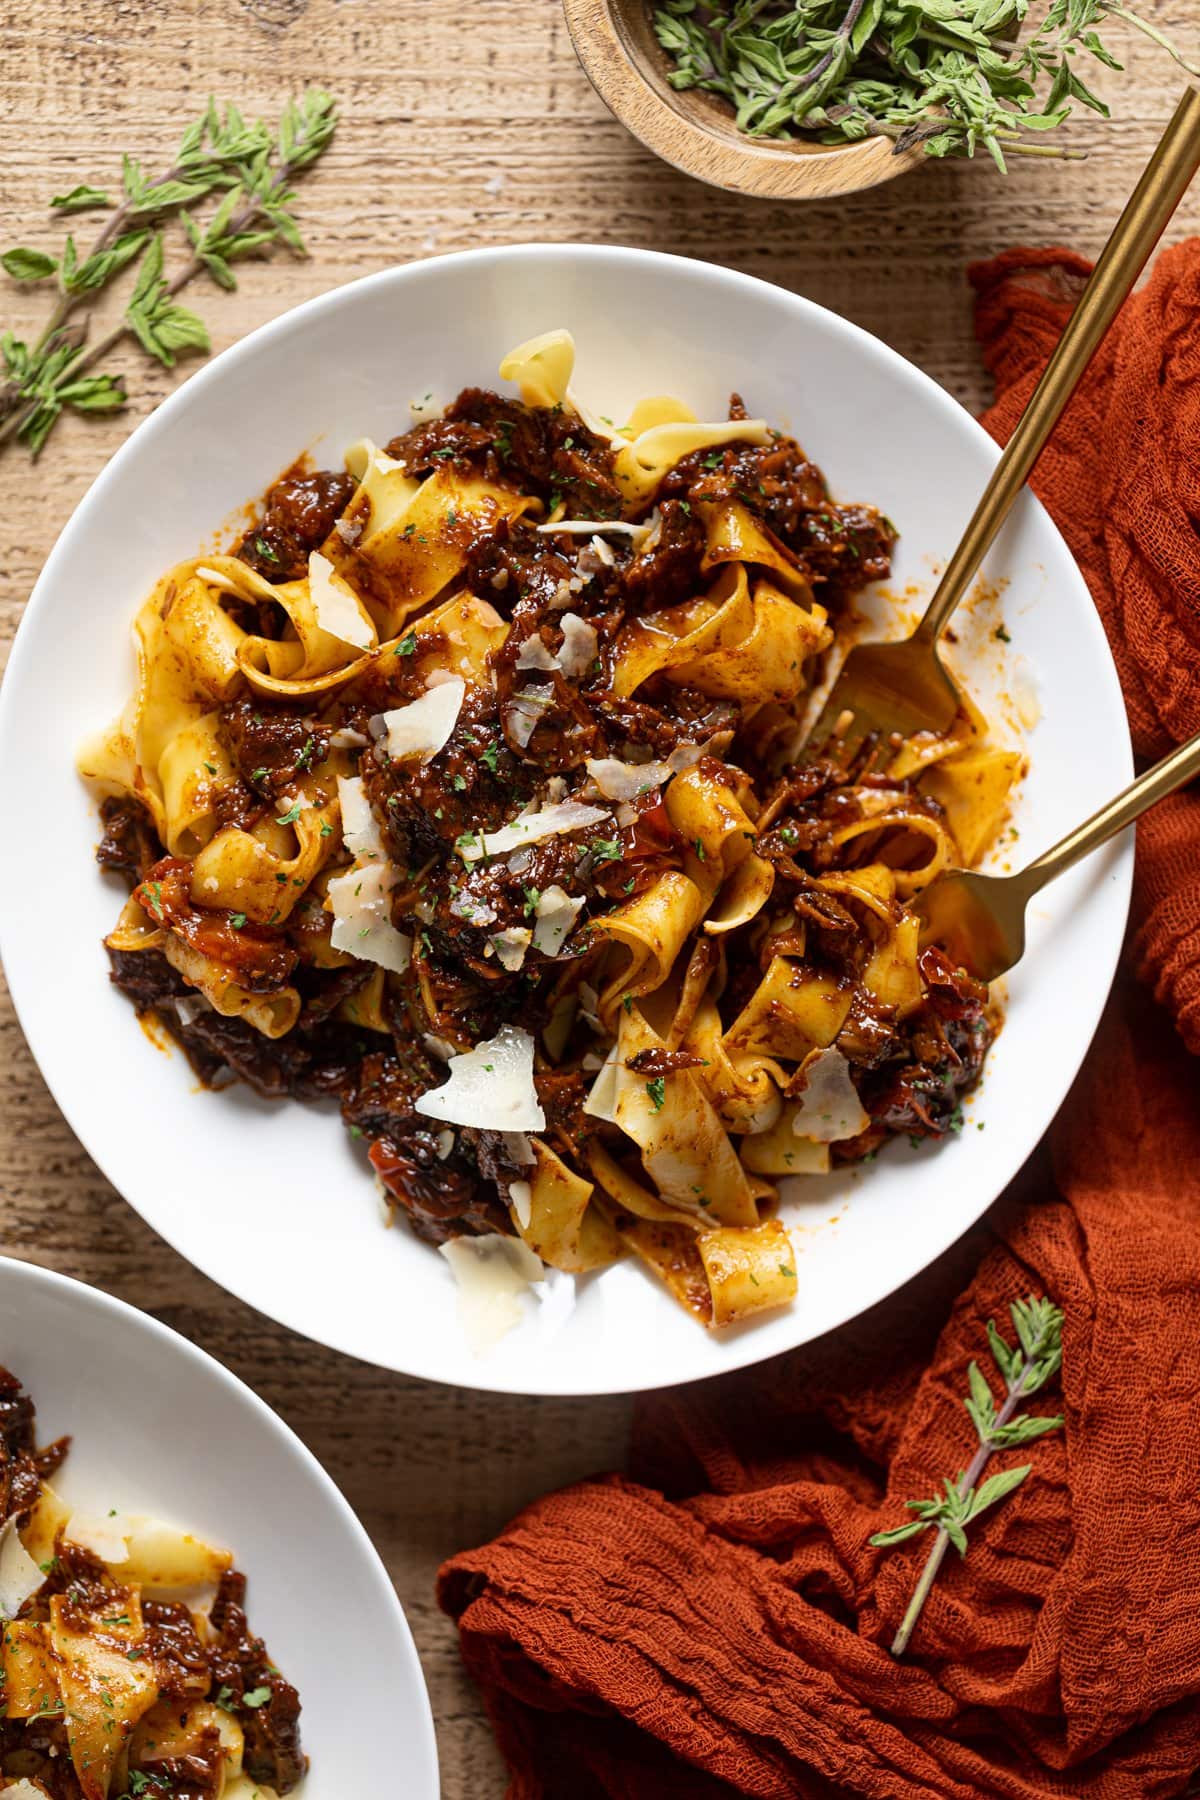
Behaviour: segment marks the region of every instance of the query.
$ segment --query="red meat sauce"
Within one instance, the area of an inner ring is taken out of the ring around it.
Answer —
[[[625,622],[690,597],[705,586],[703,503],[738,498],[761,520],[831,610],[888,569],[895,528],[871,507],[833,503],[819,471],[791,439],[776,436],[764,446],[743,442],[686,457],[660,485],[655,548],[635,559],[628,538],[614,535],[603,559],[570,535],[537,532],[527,520],[501,522],[467,544],[466,585],[512,626],[493,668],[494,688],[470,686],[450,741],[429,763],[394,765],[367,749],[358,763],[390,857],[403,874],[393,898],[393,921],[414,940],[411,969],[386,981],[387,1037],[347,1023],[339,1008],[371,975],[369,964],[331,971],[313,965],[307,901],[283,925],[263,926],[191,901],[189,864],[166,856],[139,807],[109,802],[99,860],[131,882],[149,920],[211,958],[255,994],[296,986],[303,1002],[296,1027],[277,1041],[202,1007],[162,953],[111,954],[113,980],[178,1038],[206,1082],[238,1077],[268,1097],[335,1097],[393,1200],[426,1239],[510,1229],[503,1191],[515,1174],[491,1133],[437,1127],[414,1110],[419,1095],[444,1080],[444,1057],[516,1021],[537,1034],[559,999],[589,977],[604,949],[593,923],[686,855],[657,794],[638,799],[631,823],[606,807],[605,823],[532,846],[521,858],[471,862],[461,851],[474,834],[498,829],[529,801],[579,797],[591,757],[664,758],[682,746],[716,746],[771,795],[757,849],[775,863],[779,891],[807,921],[807,959],[852,987],[869,951],[854,918],[812,879],[839,861],[832,830],[855,806],[833,766],[800,764],[775,781],[738,733],[738,707],[654,677],[625,700],[610,691],[615,645]],[[465,389],[441,417],[391,439],[385,450],[418,479],[448,464],[586,518],[614,519],[625,511],[609,445],[562,409],[531,409],[483,390]],[[838,1154],[862,1155],[895,1130],[935,1136],[955,1127],[961,1093],[976,1080],[991,1033],[984,994],[952,971],[928,963],[929,1001],[901,1026],[856,996],[843,1039],[872,1127]],[[220,708],[220,729],[238,776],[217,798],[218,822],[253,826],[305,770],[320,768],[337,725],[368,733],[371,716],[416,696],[425,681],[412,654],[378,663],[323,712],[242,697]],[[354,492],[347,476],[293,469],[272,488],[236,552],[272,584],[301,575]],[[577,680],[553,669],[528,677],[551,691],[527,739],[515,727],[511,700],[527,679],[517,661],[533,637],[557,654],[568,609],[596,631],[596,657]],[[493,933],[530,925],[539,895],[554,885],[584,904],[562,953],[551,959],[530,948],[520,972],[506,972],[488,950]],[[571,1066],[576,1040],[569,1038],[561,1067],[536,1073],[550,1140],[573,1154],[596,1123],[581,1112],[588,1079]],[[728,972],[719,1006],[730,1022],[762,972],[752,964]],[[254,628],[278,633],[282,609],[261,606]],[[730,417],[746,416],[736,395]]]

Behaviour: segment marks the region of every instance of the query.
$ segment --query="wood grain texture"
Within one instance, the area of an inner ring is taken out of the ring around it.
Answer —
[[[390,263],[465,247],[537,240],[622,242],[717,260],[801,291],[879,334],[974,408],[987,398],[971,335],[964,263],[1019,243],[1063,243],[1095,252],[1169,114],[1183,77],[1152,45],[1113,30],[1128,65],[1103,83],[1120,117],[1071,126],[1071,142],[1090,151],[1087,164],[1023,163],[1003,182],[988,165],[937,164],[835,205],[751,201],[704,187],[657,161],[610,118],[577,65],[555,0],[171,0],[7,0],[0,12],[0,219],[5,243],[48,241],[47,199],[82,180],[113,181],[123,148],[165,168],[183,125],[210,91],[269,114],[304,81],[324,81],[344,102],[345,125],[298,204],[313,259],[247,267],[237,294],[202,297],[217,349],[308,296]],[[216,1354],[284,1416],[339,1480],[387,1561],[418,1640],[435,1709],[447,1800],[500,1796],[504,1781],[477,1698],[459,1670],[455,1638],[432,1603],[433,1572],[445,1553],[483,1539],[540,1490],[618,1461],[628,1418],[624,1401],[530,1401],[470,1395],[385,1375],[304,1342],[255,1315],[191,1270],[122,1203],[81,1151],[47,1094],[8,1007],[0,1016],[0,1248],[88,1280],[149,1310]],[[127,433],[179,379],[125,356],[134,402],[113,421],[66,420],[37,469],[18,454],[1,460],[0,633],[7,644],[38,569],[78,499]],[[35,332],[46,303],[36,290],[4,290],[2,325]],[[1188,0],[1150,3],[1156,21],[1196,38]],[[1194,196],[1177,217],[1172,236],[1197,229],[1200,213]]]

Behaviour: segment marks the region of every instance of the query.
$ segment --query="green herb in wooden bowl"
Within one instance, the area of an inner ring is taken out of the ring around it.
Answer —
[[[728,100],[741,131],[757,139],[806,139],[825,144],[847,144],[875,137],[891,138],[898,153],[919,147],[930,156],[971,155],[983,147],[1004,170],[1008,154],[1071,155],[1043,137],[1064,122],[1076,102],[1108,117],[1108,108],[1078,73],[1080,52],[1115,70],[1121,66],[1097,35],[1107,20],[1118,18],[1146,33],[1191,74],[1200,74],[1159,30],[1117,0],[1054,0],[1035,23],[1027,0],[819,0],[666,0],[653,8],[654,33],[673,66],[668,79],[676,90],[700,89]]]

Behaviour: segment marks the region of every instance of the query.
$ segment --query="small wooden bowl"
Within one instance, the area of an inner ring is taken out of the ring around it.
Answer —
[[[647,147],[680,170],[714,186],[761,197],[822,199],[866,189],[895,178],[925,160],[919,148],[896,156],[889,140],[877,137],[846,145],[827,146],[795,140],[753,139],[737,131],[732,112],[720,98],[697,89],[678,91],[669,84],[667,61],[653,34],[650,0],[563,0],[566,21],[578,58],[596,90],[617,119]]]

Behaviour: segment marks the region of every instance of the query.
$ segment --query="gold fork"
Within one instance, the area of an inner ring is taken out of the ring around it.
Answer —
[[[937,642],[1029,476],[1055,424],[1200,165],[1200,90],[1188,87],[1104,249],[1022,417],[1000,459],[921,622],[909,638],[900,642],[862,644],[850,651],[806,743],[806,755],[825,753],[849,763],[868,736],[948,731],[961,705],[960,693],[939,657]]]
[[[912,909],[921,920],[920,942],[940,945],[954,962],[982,981],[992,981],[1019,961],[1025,949],[1025,908],[1033,895],[1200,771],[1200,733],[1164,758],[1038,859],[1016,874],[1000,876],[953,870],[940,875],[912,901]]]

